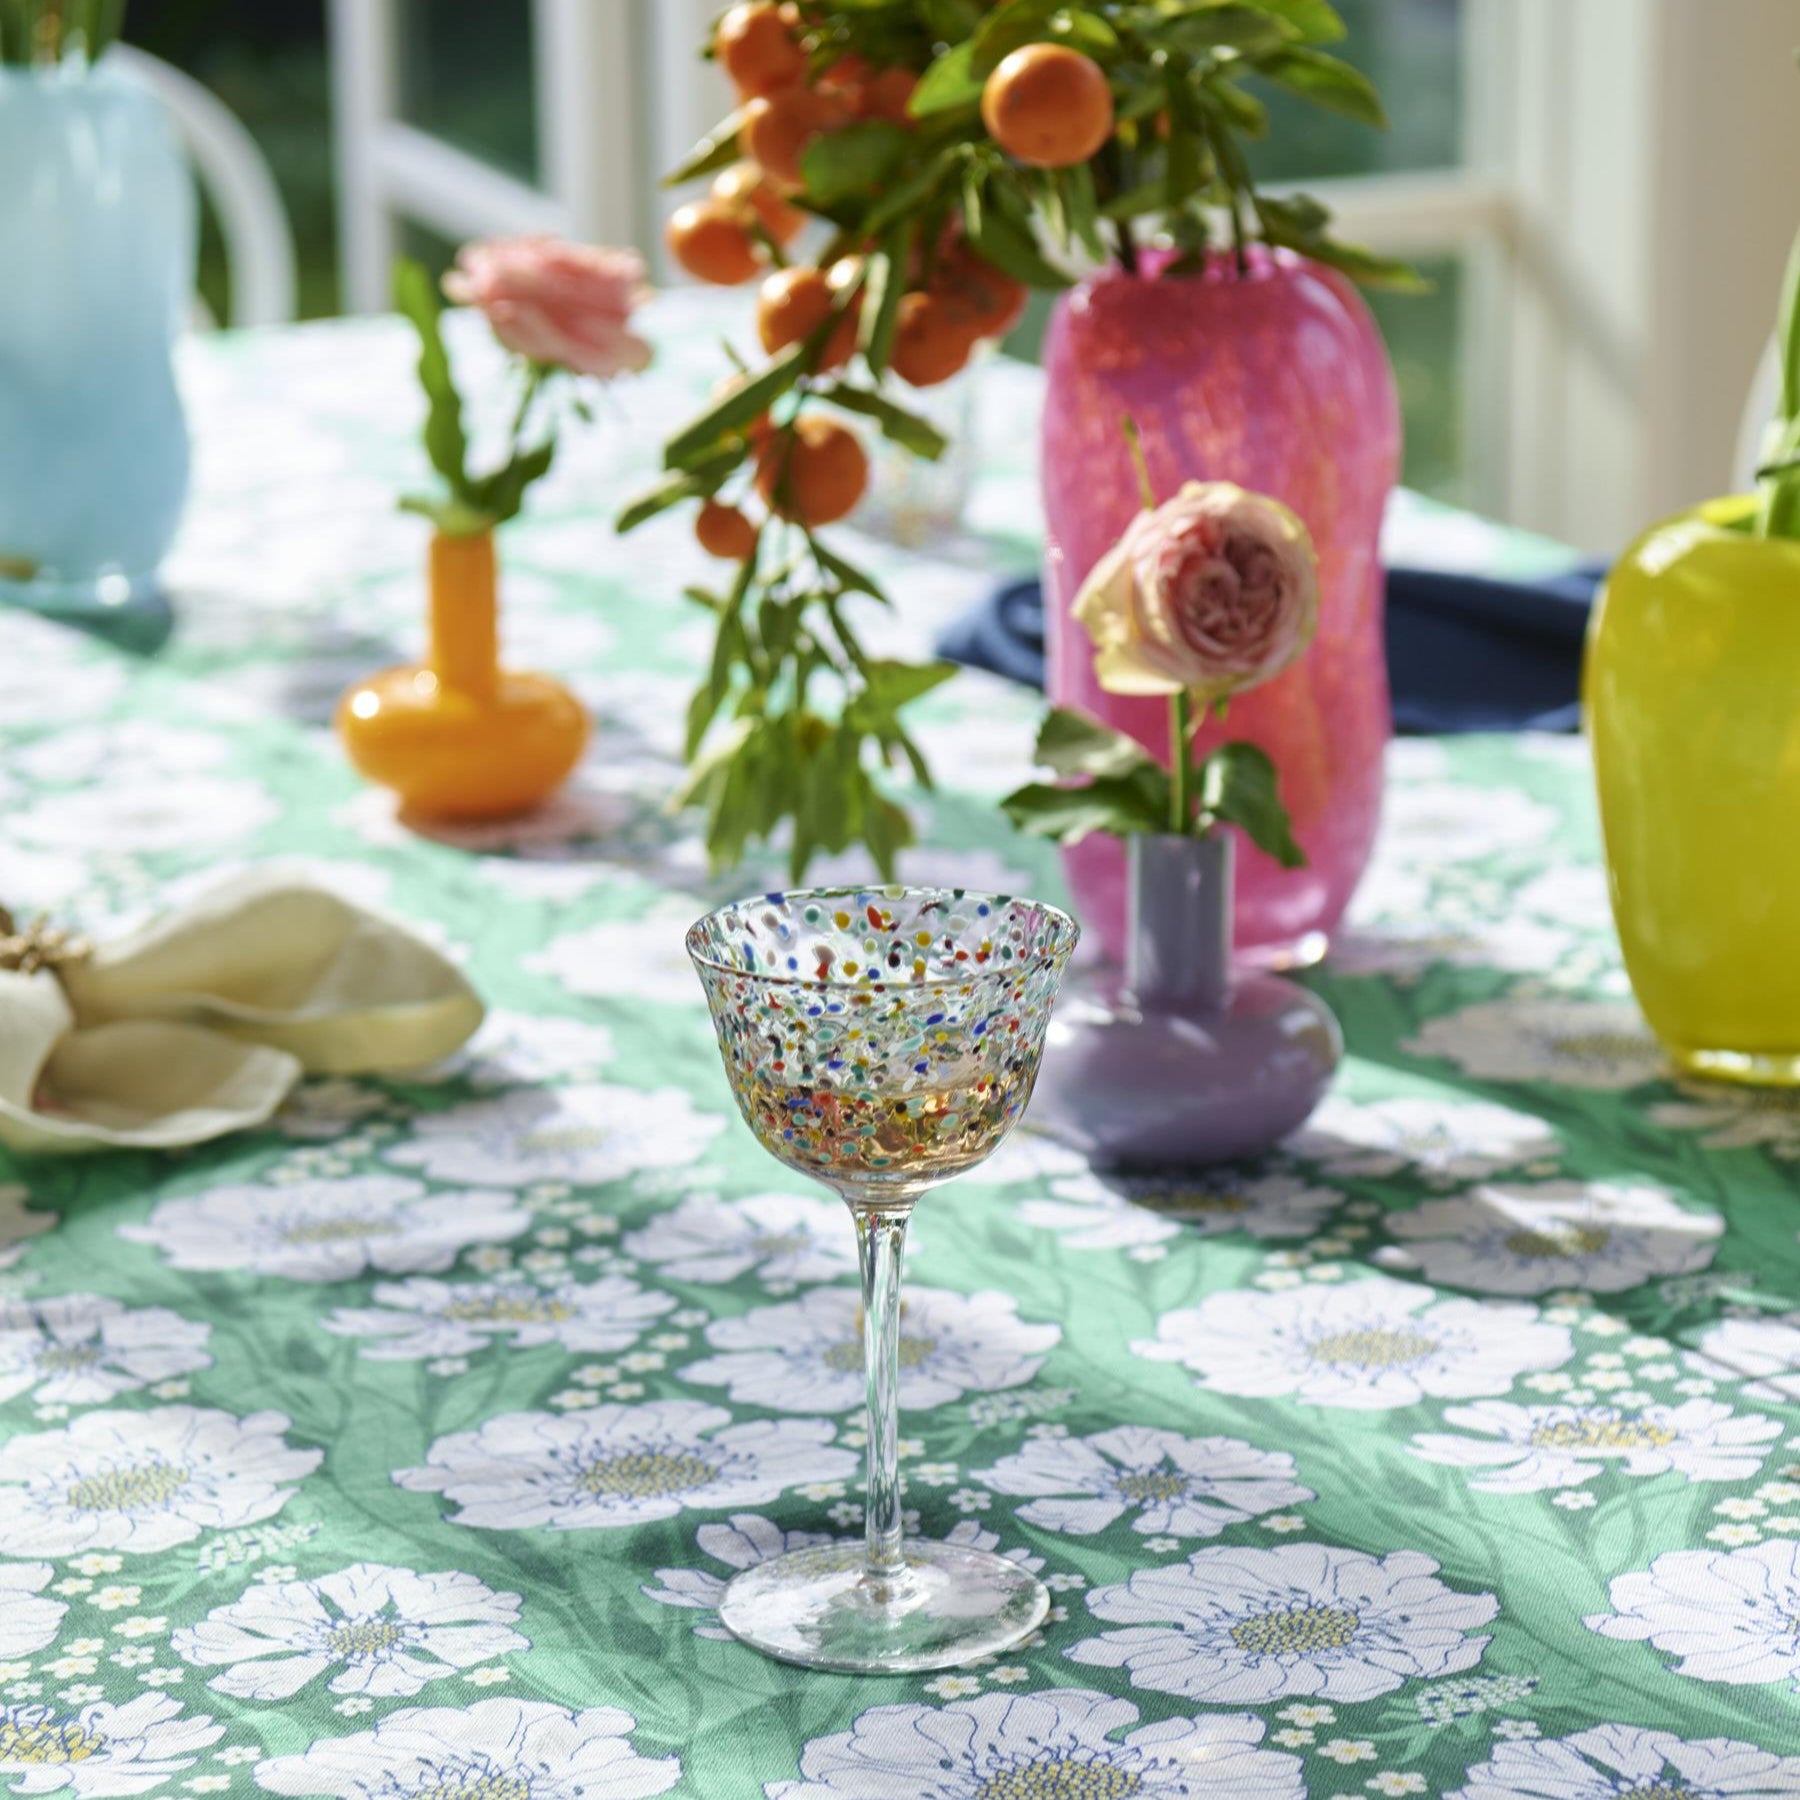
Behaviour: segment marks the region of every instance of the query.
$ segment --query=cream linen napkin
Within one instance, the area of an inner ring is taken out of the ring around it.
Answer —
[[[0,971],[0,1144],[25,1153],[61,1153],[116,1147],[171,1147],[199,1142],[267,1120],[303,1073],[350,1074],[424,1066],[452,1052],[472,1034],[484,1015],[481,1001],[450,961],[397,924],[364,911],[276,865],[233,877],[134,934],[52,969]]]

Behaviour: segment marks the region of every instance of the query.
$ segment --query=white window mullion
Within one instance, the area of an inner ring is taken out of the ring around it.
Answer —
[[[397,105],[396,52],[397,24],[392,0],[332,0],[330,19],[336,178],[343,306],[351,312],[381,311],[388,306],[396,242],[395,223],[383,190],[378,139],[383,126],[394,117]]]

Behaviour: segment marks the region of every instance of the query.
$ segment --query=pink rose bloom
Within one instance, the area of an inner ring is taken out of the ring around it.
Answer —
[[[633,308],[646,295],[644,262],[634,251],[579,245],[544,235],[480,241],[461,248],[456,267],[444,277],[443,288],[452,302],[480,309],[503,346],[530,360],[602,379],[644,369],[651,359],[651,347],[629,329]]]
[[[1189,483],[1161,506],[1137,516],[1118,544],[1096,565],[1077,597],[1074,612],[1096,645],[1096,676],[1102,688],[1120,694],[1165,695],[1190,690],[1207,702],[1254,687],[1286,669],[1307,648],[1317,626],[1318,596],[1315,555],[1304,524],[1281,503],[1227,483]]]

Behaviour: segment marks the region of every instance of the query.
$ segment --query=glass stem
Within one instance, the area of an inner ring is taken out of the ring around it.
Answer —
[[[867,1375],[867,1476],[865,1526],[868,1573],[889,1578],[902,1572],[902,1506],[898,1459],[898,1402],[900,1295],[903,1251],[911,1207],[874,1204],[846,1195],[857,1231],[863,1295],[864,1362]]]

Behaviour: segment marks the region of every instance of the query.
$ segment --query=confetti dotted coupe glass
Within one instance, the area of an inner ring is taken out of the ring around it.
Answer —
[[[901,1265],[906,1224],[919,1195],[981,1163],[1016,1125],[1032,1093],[1052,1004],[1079,931],[1066,914],[1029,901],[950,890],[884,888],[779,893],[728,906],[699,921],[688,933],[737,1103],[761,1144],[785,1164],[826,1184],[849,1205],[860,1245],[869,1416],[866,1545],[838,1544],[794,1552],[745,1570],[728,1585],[719,1616],[737,1638],[780,1660],[847,1672],[900,1673],[955,1666],[1013,1645],[1040,1624],[1049,1606],[1045,1589],[1015,1562],[977,1550],[903,1537],[897,1456]]]

